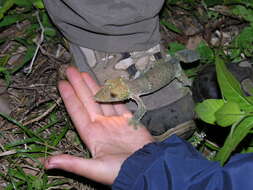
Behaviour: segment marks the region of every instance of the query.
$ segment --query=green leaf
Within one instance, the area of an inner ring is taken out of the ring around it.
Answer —
[[[45,28],[44,34],[47,36],[52,37],[56,36],[56,30],[53,28]]]
[[[5,79],[6,85],[7,86],[9,86],[11,81],[11,77],[10,73],[7,68],[3,67],[0,66],[0,73],[3,73]]]
[[[22,170],[22,169],[17,170],[19,169],[14,169],[10,168],[8,171],[8,175],[10,175],[11,176],[19,179],[25,181],[27,180],[27,178],[23,171]]]
[[[253,10],[251,9],[249,9],[244,6],[240,5],[236,5],[232,10],[232,13],[239,16],[243,17],[246,21],[248,21],[252,23],[253,21]]]
[[[223,146],[216,156],[215,159],[215,160],[220,162],[223,166],[231,154],[242,140],[248,135],[253,127],[253,118],[252,116],[250,117],[245,117],[239,124],[238,122],[238,126],[235,127],[234,131],[229,132],[233,134],[228,135],[228,136]]]
[[[44,183],[43,184],[43,179],[38,177],[36,177],[32,182],[32,189],[43,189]]]
[[[199,54],[200,54],[201,60],[203,60],[203,62],[213,63],[214,59],[214,53],[213,51],[205,42],[201,41],[198,46],[197,49],[196,49]]]
[[[239,48],[235,48],[237,49],[232,49],[230,52],[230,56],[233,61],[235,62],[239,62],[241,59],[241,55],[240,57],[241,51]]]
[[[22,15],[8,15],[4,17],[4,18],[0,23],[0,27],[3,27],[11,25],[21,21],[25,19],[24,18]]]
[[[253,147],[250,147],[243,149],[244,150],[240,153],[252,153],[253,151]]]
[[[221,108],[224,104],[224,101],[220,99],[207,99],[202,102],[197,104],[195,108],[195,110],[197,114],[198,117],[205,122],[211,124],[215,124],[216,121],[215,112]]]
[[[11,56],[12,55],[8,54],[2,57],[0,57],[0,67],[4,67],[8,62]]]
[[[45,130],[53,126],[60,121],[58,120],[54,121],[53,121],[46,125],[37,129],[35,132],[35,134],[39,135],[41,133]]]
[[[173,24],[163,19],[163,20],[160,21],[160,23],[166,27],[168,29],[179,34],[183,32],[179,29]]]
[[[216,122],[219,126],[225,127],[230,126],[237,121],[241,119],[244,115],[244,114],[240,109],[239,105],[237,103],[233,102],[226,102],[220,109],[215,112]]]
[[[253,23],[251,23],[251,25],[247,27],[244,28],[237,37],[233,40],[232,45],[233,47],[234,45],[235,49],[239,49],[240,51],[240,53],[244,53],[247,56],[252,56],[253,50],[253,45],[252,47],[253,39],[253,34],[252,36],[253,30]]]
[[[184,45],[176,42],[173,42],[169,44],[169,52],[173,57],[175,53],[181,50],[182,50],[186,49]]]
[[[36,137],[37,139],[37,141],[44,142],[45,140],[37,135],[31,130],[29,129],[25,126],[24,126],[20,123],[14,119],[4,113],[0,112],[0,116],[12,123],[16,125],[24,132],[30,137]]]
[[[7,0],[7,2],[6,0],[2,6],[1,5],[0,12],[0,21],[4,16],[4,15],[14,4],[13,0]]]
[[[9,148],[13,147],[24,144],[33,143],[35,143],[39,140],[35,137],[31,137],[33,138],[29,138],[15,141],[5,145],[5,147],[4,145],[5,149],[11,149]]]
[[[13,0],[16,5],[24,7],[25,6],[31,7],[32,6],[32,2],[29,0]]]
[[[216,65],[216,70],[218,82],[223,96],[227,101],[235,102],[239,104],[240,108],[243,110],[248,109],[249,106],[251,106],[251,104],[250,102],[243,93],[240,84],[236,79],[229,71],[225,65],[224,61],[220,58],[217,55],[215,63]]]
[[[242,4],[246,6],[247,7],[253,7],[253,1],[251,0],[225,0],[224,2],[229,5],[230,4]]]
[[[41,15],[42,20],[42,24],[45,28],[48,27],[52,28],[53,26],[48,15],[49,14],[47,14],[44,12],[42,12]]]
[[[222,3],[221,0],[204,0],[205,4],[209,7],[210,6],[218,5]]]
[[[45,9],[44,4],[42,0],[35,0],[35,2],[33,2],[33,4],[36,8],[40,9],[44,9],[44,7]]]
[[[53,143],[52,141],[52,146],[56,146],[60,141],[66,134],[69,129],[69,126],[65,126],[62,130],[60,134],[59,134],[55,137],[54,138]],[[55,135],[53,134],[52,134],[53,136]]]

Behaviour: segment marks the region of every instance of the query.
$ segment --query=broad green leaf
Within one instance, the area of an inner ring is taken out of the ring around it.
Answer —
[[[230,126],[237,121],[241,119],[244,115],[244,114],[240,109],[239,105],[237,103],[233,102],[226,102],[222,107],[215,112],[216,122],[219,126],[225,127]]]
[[[217,55],[215,63],[216,65],[216,70],[218,82],[223,96],[227,101],[235,102],[239,104],[240,108],[243,110],[249,106],[251,106],[251,104],[244,94],[241,88],[240,84],[236,79],[230,72],[225,65],[224,61],[220,58]]]
[[[211,124],[215,124],[216,121],[215,112],[221,108],[224,104],[224,101],[220,99],[207,99],[202,102],[197,104],[195,108],[195,112],[196,112],[198,117],[205,122]]]
[[[253,127],[253,118],[252,116],[250,117],[244,117],[246,118],[242,120],[234,130],[232,135],[228,135],[228,136],[223,146],[216,156],[215,159],[215,160],[220,162],[223,166],[231,154],[242,140],[246,137]]]
[[[248,105],[244,105],[246,106],[242,109],[246,112],[244,113],[248,113],[253,112],[253,96],[246,96],[246,99],[251,103]]]

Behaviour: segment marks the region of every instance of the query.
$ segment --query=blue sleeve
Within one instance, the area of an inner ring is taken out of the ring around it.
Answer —
[[[112,189],[123,190],[244,190],[253,189],[253,154],[238,154],[232,157],[228,163],[223,168],[218,163],[209,161],[202,156],[197,150],[188,143],[176,136],[173,136],[168,139],[159,143],[152,143],[145,146],[129,157],[123,164],[119,173],[112,186]]]

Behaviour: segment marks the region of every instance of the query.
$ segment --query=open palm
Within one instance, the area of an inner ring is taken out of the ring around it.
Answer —
[[[65,170],[91,179],[106,184],[112,184],[117,175],[124,160],[134,152],[144,146],[144,145],[153,141],[153,139],[149,132],[143,127],[138,127],[137,130],[127,124],[132,115],[124,105],[120,104],[100,104],[94,101],[93,96],[99,89],[99,87],[93,79],[86,73],[80,73],[73,67],[69,67],[66,71],[68,81],[61,81],[59,84],[59,90],[69,114],[81,138],[91,152],[92,159],[87,159],[66,155],[58,155],[47,159],[44,163],[45,167],[48,169],[56,168]]]

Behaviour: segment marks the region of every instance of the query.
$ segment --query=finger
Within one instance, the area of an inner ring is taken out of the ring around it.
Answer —
[[[102,110],[99,104],[96,103],[93,98],[93,93],[84,81],[81,75],[81,74],[76,68],[72,67],[68,67],[66,71],[66,74],[69,81],[73,87],[77,95],[78,96],[85,107],[87,111],[90,116],[92,121],[94,121],[97,115],[99,115],[103,114]]]
[[[101,161],[93,159],[86,159],[78,157],[76,157],[68,155],[57,155],[59,156],[54,156],[43,161],[43,163],[46,169],[60,169],[88,178],[101,183],[108,184],[112,184],[118,173],[119,168],[117,171],[113,171],[113,168],[109,168],[107,169]]]
[[[125,104],[119,103],[121,104],[116,104],[115,103],[114,108],[116,111],[117,115],[122,115],[127,114],[131,115],[131,113],[127,107],[126,108]]]
[[[91,121],[90,117],[87,111],[80,100],[75,93],[74,89],[72,87],[69,82],[65,81],[60,81],[58,84],[59,91],[63,100],[67,110],[73,122],[83,140],[84,138],[84,134],[85,126],[89,124]]]
[[[86,84],[90,89],[92,92],[94,96],[100,88],[96,82],[97,81],[93,80],[91,76],[87,73],[83,73],[81,74]],[[111,116],[116,115],[116,111],[112,105],[110,104],[100,104],[102,110],[104,115],[107,116]]]

